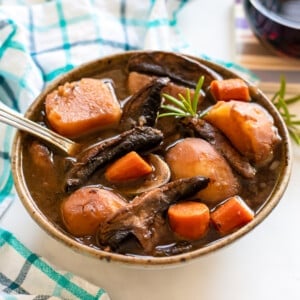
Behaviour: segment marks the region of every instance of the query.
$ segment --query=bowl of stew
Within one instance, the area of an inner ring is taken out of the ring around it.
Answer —
[[[75,250],[102,260],[118,262],[135,266],[159,266],[176,265],[196,258],[221,248],[239,239],[263,221],[279,202],[288,184],[291,168],[291,148],[286,126],[276,108],[259,89],[224,67],[202,59],[182,54],[159,51],[133,51],[113,55],[84,64],[65,74],[46,88],[27,110],[26,117],[76,142],[77,147],[72,154],[67,154],[38,139],[22,132],[16,134],[12,152],[12,166],[16,189],[21,200],[31,217],[50,235]]]

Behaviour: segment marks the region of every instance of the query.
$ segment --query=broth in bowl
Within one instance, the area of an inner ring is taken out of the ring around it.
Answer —
[[[28,111],[28,117],[74,140],[83,147],[69,157],[33,137],[24,134],[17,136],[14,148],[15,153],[14,172],[17,189],[23,202],[34,218],[51,234],[70,245],[98,257],[128,262],[156,264],[173,262],[172,257],[185,260],[220,247],[242,235],[258,224],[276,205],[286,187],[290,170],[289,157],[289,144],[285,127],[278,113],[273,106],[257,89],[227,70],[208,62],[175,53],[152,51],[146,52],[128,52],[84,65],[58,80],[41,95]]]

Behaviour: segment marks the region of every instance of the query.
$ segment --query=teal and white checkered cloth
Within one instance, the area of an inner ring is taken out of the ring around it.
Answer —
[[[93,300],[97,299],[104,300],[109,300],[109,296],[103,289],[93,285],[79,277],[71,273],[57,270],[42,258],[30,251],[10,233],[4,230],[0,229],[0,299],[11,300],[23,299],[30,300],[37,299],[42,300],[47,299],[51,300],[58,299],[68,299]]]

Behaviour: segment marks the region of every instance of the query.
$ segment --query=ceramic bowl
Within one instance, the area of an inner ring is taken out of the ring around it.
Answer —
[[[24,158],[22,154],[26,135],[21,132],[17,132],[14,142],[12,152],[12,166],[14,179],[17,192],[23,204],[30,215],[39,226],[45,230],[48,234],[69,247],[83,254],[88,255],[110,262],[117,262],[136,267],[155,266],[174,266],[190,261],[217,250],[238,240],[252,230],[266,218],[272,211],[281,199],[288,184],[291,170],[291,147],[287,129],[280,115],[274,106],[261,91],[255,89],[255,101],[261,104],[273,117],[282,140],[281,147],[282,147],[281,170],[273,190],[266,202],[257,213],[253,221],[249,223],[235,232],[193,251],[177,255],[165,257],[158,257],[128,256],[104,251],[87,246],[80,243],[67,234],[62,228],[48,218],[47,211],[43,211],[37,204],[33,195],[27,185],[24,174]],[[51,91],[67,81],[72,81],[77,80],[83,77],[95,77],[100,70],[113,69],[116,64],[123,64],[134,52],[125,52],[107,57],[84,64],[67,73],[56,80],[51,84],[40,94],[27,111],[26,117],[30,119],[34,119],[35,114],[44,104],[45,96]],[[197,58],[193,58],[203,64],[222,74],[225,77],[240,77],[219,65]]]

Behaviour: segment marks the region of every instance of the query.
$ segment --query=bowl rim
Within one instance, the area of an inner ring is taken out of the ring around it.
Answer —
[[[226,246],[244,236],[264,220],[278,204],[288,184],[291,172],[292,164],[292,148],[287,128],[281,116],[275,107],[262,92],[258,90],[259,97],[264,103],[264,107],[271,113],[283,139],[283,152],[285,155],[285,160],[282,164],[282,168],[281,173],[269,198],[263,206],[257,213],[252,221],[234,232],[224,237],[195,250],[188,252],[172,256],[161,257],[143,256],[132,256],[109,252],[91,247],[80,243],[66,234],[48,219],[37,206],[26,185],[24,175],[22,171],[22,135],[20,131],[17,131],[12,146],[12,171],[16,190],[19,197],[26,210],[38,225],[47,233],[55,239],[79,253],[97,258],[101,260],[121,263],[127,265],[138,267],[161,266],[174,266],[191,260],[213,252]],[[48,93],[68,78],[90,66],[95,65],[103,60],[124,59],[135,53],[148,52],[156,52],[151,50],[138,50],[136,51],[127,51],[105,56],[101,58],[84,63],[59,77],[46,87],[33,102],[28,109],[25,116],[29,117],[37,106],[44,98]],[[241,78],[247,82],[244,78],[228,69],[216,63],[200,58],[182,53],[179,53],[196,60],[215,70],[221,70],[228,76]],[[168,51],[158,51],[161,52],[172,53]]]

